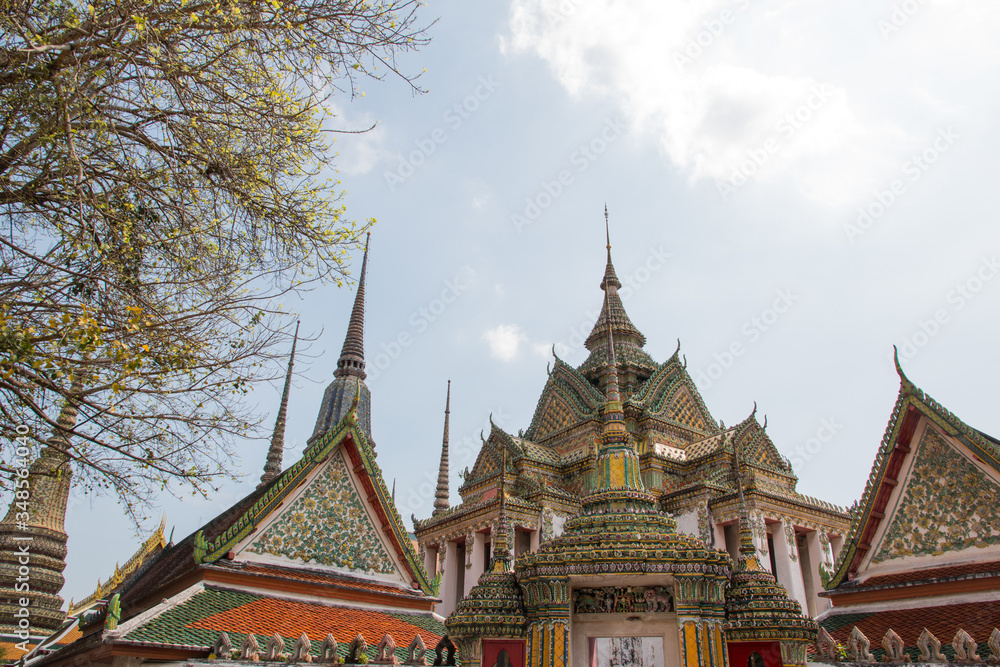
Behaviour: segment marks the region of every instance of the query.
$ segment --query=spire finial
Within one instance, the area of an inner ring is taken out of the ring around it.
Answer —
[[[438,479],[432,516],[440,513],[449,508],[449,430],[450,408],[450,378],[447,385],[446,404],[441,454]]]
[[[604,213],[606,225],[606,238],[607,248],[610,258],[610,252],[611,246],[610,241],[609,222],[609,218],[607,205],[605,202],[604,209]]]
[[[267,484],[281,472],[288,402],[300,322],[297,321],[287,368],[283,391],[268,453],[258,488]]]
[[[363,261],[353,308],[347,332],[340,357],[337,363],[337,369],[334,373],[334,377],[356,376],[363,380],[367,377],[365,372],[364,343],[365,290],[370,233],[367,234]]]
[[[605,203],[606,243],[607,259],[606,270],[601,285],[601,289],[607,292],[611,286],[616,290],[621,287],[621,283],[617,277],[614,269],[611,257],[611,250],[609,224],[607,205]]]

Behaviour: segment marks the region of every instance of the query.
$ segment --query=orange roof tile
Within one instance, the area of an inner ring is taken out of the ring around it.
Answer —
[[[854,613],[832,614],[819,622],[836,640],[845,644],[855,624],[871,641],[873,654],[888,630],[892,629],[899,635],[908,649],[915,649],[919,635],[925,627],[940,640],[946,653],[950,650],[950,643],[959,629],[964,629],[979,645],[987,642],[993,629],[1000,626],[1000,599],[986,602],[958,604],[895,610],[872,613]]]
[[[390,634],[398,646],[407,646],[419,632],[426,644],[433,647],[440,639],[440,635],[402,620],[395,615],[372,609],[353,609],[269,598],[262,598],[246,604],[190,623],[186,627],[231,633],[254,634],[268,636],[276,633],[284,637],[297,637],[304,633],[312,639],[320,640],[331,632],[338,642],[350,642],[359,632],[371,643],[379,641],[385,633]]]
[[[849,587],[851,591],[866,587],[885,586],[950,577],[957,577],[969,575],[993,573],[1000,574],[1000,561],[989,561],[991,562],[967,564],[954,566],[932,568],[878,576],[873,576],[861,582],[857,586]]]

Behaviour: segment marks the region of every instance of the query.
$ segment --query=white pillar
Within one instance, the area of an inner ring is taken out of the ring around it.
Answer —
[[[471,590],[478,582],[479,578],[484,571],[485,553],[485,534],[478,532],[470,534],[466,542],[467,553],[471,552],[471,559],[466,573],[463,597],[468,595]]]
[[[767,524],[763,514],[755,516],[751,513],[750,518],[752,529],[752,537],[760,564],[764,570],[773,574],[770,559],[770,548],[768,542]],[[739,541],[737,541],[737,551],[739,547]]]
[[[790,597],[798,601],[802,608],[803,612],[808,613],[808,605],[802,573],[798,561],[798,550],[792,525],[783,520],[774,526],[772,534],[776,570],[775,575],[779,583],[784,586]]]
[[[438,545],[429,544],[424,547],[424,561],[423,561],[426,573],[432,579],[437,575],[438,569]]]
[[[844,543],[844,535],[829,534],[829,540],[831,545],[834,563],[838,560]]]
[[[822,543],[819,531],[810,531],[807,535],[808,563],[808,572],[812,579],[812,591],[813,595],[811,612],[814,617],[824,612],[832,606],[830,600],[817,594],[823,590],[820,566],[826,561],[832,568],[832,561],[827,561],[828,555],[831,559],[833,554],[828,552]]]
[[[464,563],[458,561],[457,545],[456,541],[448,540],[445,545],[445,554],[442,579],[439,591],[442,602],[438,607],[437,613],[446,617],[453,612],[457,604],[459,568],[464,568]]]

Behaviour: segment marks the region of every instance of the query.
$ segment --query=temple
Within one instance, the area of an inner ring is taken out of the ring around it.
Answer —
[[[630,319],[621,300],[608,233],[606,266],[599,286],[604,294],[601,312],[585,344],[590,356],[577,368],[556,357],[527,431],[513,435],[494,425],[472,469],[467,472],[459,492],[462,502],[450,508],[439,485],[433,516],[416,522],[416,533],[425,568],[431,576],[441,574],[441,614],[449,615],[470,591],[489,562],[492,540],[499,523],[498,481],[501,476],[499,463],[505,452],[510,462],[510,496],[507,508],[515,557],[538,550],[541,544],[561,535],[568,519],[580,512],[591,485],[592,472],[599,463],[603,408],[609,381],[617,382],[623,413],[623,423],[635,460],[635,471],[660,510],[675,518],[678,530],[738,559],[740,542],[736,486],[727,461],[737,449],[744,453],[738,474],[744,483],[753,539],[763,567],[774,575],[808,614],[814,617],[829,608],[830,600],[820,596],[822,574],[830,571],[841,550],[851,521],[845,509],[796,492],[797,479],[788,461],[781,456],[754,412],[739,424],[728,428],[714,419],[706,407],[678,350],[666,361],[658,364],[644,349],[646,338]],[[616,373],[609,373],[606,366],[613,358]]]
[[[807,662],[1000,664],[1000,441],[968,426],[917,388],[897,365],[901,388],[863,497],[850,512],[798,493],[794,473],[753,413],[731,428],[711,417],[677,351],[661,365],[644,352],[646,340],[624,310],[608,237],[601,312],[586,344],[590,356],[577,368],[556,358],[528,429],[513,436],[494,424],[452,507],[449,496],[450,380],[447,387],[433,515],[415,523],[416,547],[405,529],[375,458],[363,342],[368,243],[342,351],[306,448],[298,460],[283,468],[284,437],[297,334],[289,357],[282,396],[259,485],[179,543],[165,540],[162,526],[109,580],[64,616],[58,595],[65,552],[64,510],[70,480],[65,438],[76,416],[72,403],[65,405],[56,431],[31,471],[33,483],[50,490],[52,502],[21,526],[14,507],[0,526],[0,563],[9,578],[16,574],[16,537],[28,534],[57,556],[32,567],[44,583],[34,603],[49,637],[28,656],[29,667],[140,666],[234,667],[259,662],[497,667],[805,667]]]

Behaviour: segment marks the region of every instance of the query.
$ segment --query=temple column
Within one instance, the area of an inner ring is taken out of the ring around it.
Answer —
[[[456,607],[459,593],[458,589],[459,575],[459,569],[464,567],[464,563],[458,561],[457,543],[453,540],[449,540],[445,543],[443,573],[439,591],[442,602],[439,607],[438,613],[443,616],[448,616]]]
[[[823,590],[820,566],[826,562],[832,567],[832,562],[827,562],[827,549],[822,543],[820,531],[811,531],[806,535],[807,541],[808,561],[807,565],[809,574],[812,580],[812,599],[810,609],[810,613],[814,618],[832,606],[829,599],[817,596],[819,592]]]
[[[840,535],[830,534],[829,539],[832,550],[833,560],[835,564],[839,558],[844,542],[844,536]]]
[[[465,578],[464,595],[468,595],[471,590],[477,583],[485,568],[485,534],[479,532],[469,533],[466,541],[467,559],[467,572]]]
[[[752,527],[752,535],[753,541],[761,567],[766,571],[773,574],[770,561],[770,549],[768,541],[767,525],[763,513],[755,515],[751,513],[750,520]],[[737,525],[736,532],[736,545],[738,550],[739,540],[738,534],[739,529]]]
[[[429,577],[433,579],[437,575],[438,569],[438,545],[429,544],[424,548],[423,559],[425,570]]]
[[[799,602],[804,612],[808,612],[808,605],[802,573],[798,561],[798,550],[795,538],[794,527],[789,523],[783,520],[774,526],[772,534],[776,570],[775,575],[779,583],[784,586],[789,596]]]

